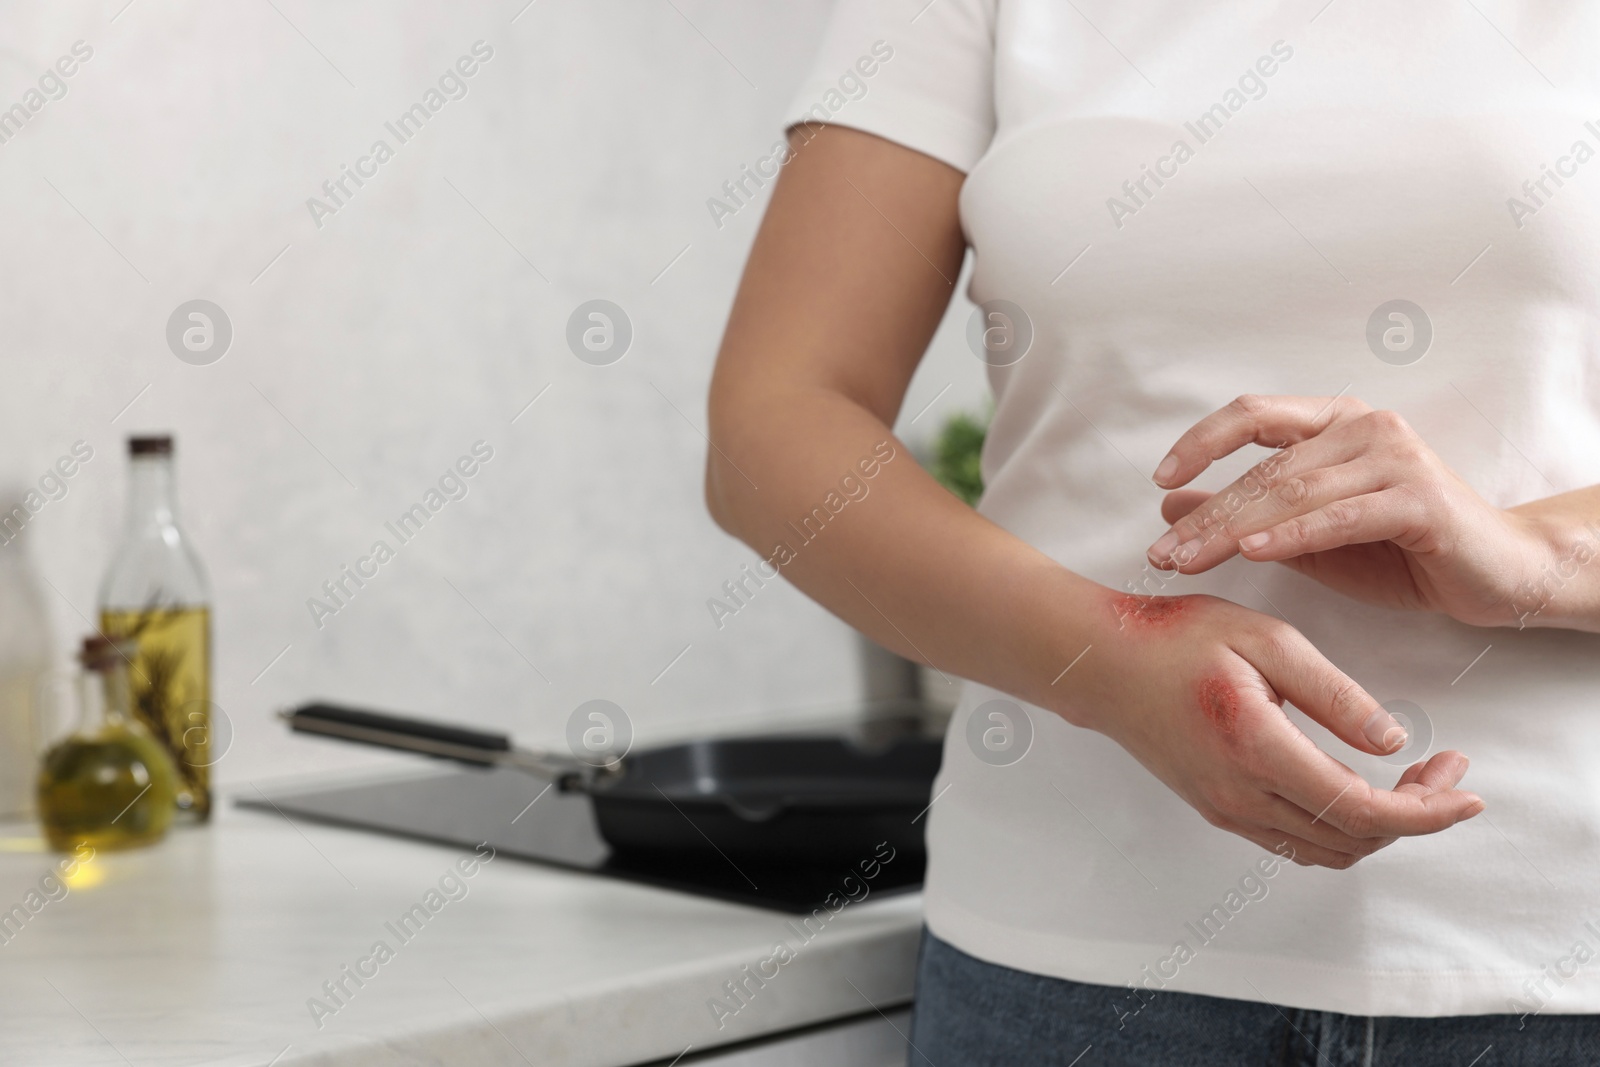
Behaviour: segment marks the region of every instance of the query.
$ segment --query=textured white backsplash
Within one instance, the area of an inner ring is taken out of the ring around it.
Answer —
[[[507,728],[534,743],[559,744],[569,712],[597,696],[625,707],[640,741],[850,702],[860,683],[853,633],[789,586],[773,587],[717,631],[705,601],[756,555],[717,531],[702,507],[704,397],[721,328],[766,197],[717,224],[706,201],[771,147],[828,13],[825,0],[541,0],[537,3],[139,3],[8,5],[0,34],[0,108],[19,100],[80,40],[93,54],[0,150],[0,484],[31,485],[80,439],[94,454],[28,525],[58,656],[91,625],[96,586],[120,527],[128,432],[174,431],[183,522],[210,570],[215,614],[215,694],[236,735],[216,774],[222,784],[385,759],[348,746],[290,738],[270,710],[315,696]],[[902,425],[938,397],[906,435],[917,444],[954,408],[979,406],[987,387],[961,336],[970,306],[958,299],[907,400]],[[566,346],[567,319],[579,304],[602,297],[624,308],[634,331],[626,358],[606,367],[581,362]],[[167,319],[180,304],[203,297],[224,309],[234,332],[226,355],[207,366],[183,362],[167,347]],[[404,144],[387,128],[480,41],[493,53]],[[334,613],[315,620],[307,602],[383,540],[395,551]],[[436,488],[447,502],[402,544],[386,527]],[[329,215],[306,202],[356,165],[369,174]],[[457,488],[440,482],[478,442],[493,455]],[[393,156],[363,164],[380,138]]]

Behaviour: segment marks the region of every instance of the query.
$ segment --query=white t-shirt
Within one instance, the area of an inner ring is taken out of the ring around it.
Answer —
[[[1214,594],[1286,619],[1381,701],[1411,701],[1435,750],[1458,747],[1473,760],[1464,784],[1487,800],[1487,813],[1438,835],[1402,840],[1345,872],[1275,863],[1256,845],[1212,827],[1112,741],[1029,706],[1033,744],[1013,765],[985,763],[967,738],[974,707],[1004,695],[970,685],[951,729],[930,822],[926,917],[933,932],[971,955],[1026,971],[1117,987],[1137,985],[1366,1015],[1600,1012],[1600,638],[1568,631],[1469,628],[1441,616],[1364,607],[1279,566],[1235,559],[1209,574],[1162,583],[1144,564],[1144,549],[1165,530],[1150,473],[1184,429],[1241,393],[1353,396],[1402,414],[1453,470],[1502,508],[1600,481],[1600,63],[1600,4],[1569,0],[1404,4],[1371,0],[1217,3],[1182,0],[840,0],[821,59],[790,114],[862,128],[966,171],[960,218],[975,253],[974,301],[1010,300],[1032,320],[1033,344],[1019,363],[988,369],[998,406],[984,455],[984,514],[1069,568],[1117,590]],[[1291,709],[1310,737],[1377,785],[1392,786],[1402,767],[1355,752]],[[1252,449],[1206,473],[1197,486],[1219,489],[1264,453]],[[1125,988],[1108,992],[1108,1013],[1137,1009]]]

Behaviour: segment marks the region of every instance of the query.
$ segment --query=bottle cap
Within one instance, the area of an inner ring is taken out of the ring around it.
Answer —
[[[171,435],[161,435],[133,436],[128,439],[129,454],[134,456],[145,455],[171,455],[173,451],[173,439]]]
[[[137,643],[133,638],[119,637],[115,638],[97,633],[84,638],[79,657],[80,662],[88,670],[94,671],[103,670],[114,665],[131,661],[137,650]]]

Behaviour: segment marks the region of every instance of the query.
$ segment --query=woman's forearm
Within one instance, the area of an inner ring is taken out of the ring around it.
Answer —
[[[1512,604],[1518,628],[1548,627],[1600,632],[1600,486],[1594,486],[1542,499],[1510,509],[1510,514],[1525,521],[1541,548],[1541,566],[1522,580],[1513,594]]]
[[[967,249],[956,205],[963,175],[941,163],[855,130],[799,128],[789,138],[795,157],[786,164],[750,256],[719,355],[709,401],[708,504],[718,523],[744,541],[803,591],[881,644],[945,674],[979,680],[1027,700],[1065,712],[1068,681],[1050,685],[1087,643],[1108,591],[1072,574],[958,500],[921,469],[890,429],[920,359],[947,308]]]
[[[1066,569],[973,511],[926,474],[881,419],[851,400],[828,391],[772,389],[714,405],[714,441],[708,472],[708,500],[715,519],[760,555],[803,591],[880,644],[954,678],[972,678],[1072,718],[1071,684],[1053,684],[1107,622],[1108,591]]]

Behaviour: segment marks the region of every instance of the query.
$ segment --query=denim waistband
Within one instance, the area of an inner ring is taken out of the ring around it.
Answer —
[[[909,1061],[912,1067],[1319,1067],[1593,1067],[1600,1062],[1600,1015],[1493,1015],[1422,1018],[1352,1016],[1190,994],[1094,985],[1028,973],[981,961],[924,931],[919,959]]]

